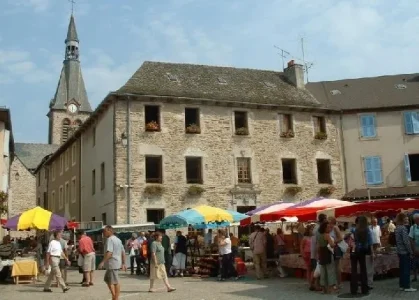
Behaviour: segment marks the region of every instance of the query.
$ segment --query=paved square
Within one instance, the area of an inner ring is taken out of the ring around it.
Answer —
[[[251,300],[257,299],[272,300],[285,299],[289,300],[302,299],[327,299],[336,298],[337,295],[322,295],[317,293],[309,292],[304,281],[300,279],[292,278],[283,279],[275,278],[259,281],[252,278],[245,278],[236,282],[232,281],[218,282],[212,278],[203,280],[191,278],[171,278],[171,284],[178,289],[172,293],[167,293],[161,281],[155,286],[160,290],[153,294],[148,293],[148,278],[132,276],[127,273],[121,272],[122,286],[121,299],[133,300],[138,299],[163,300],[167,299],[176,300],[232,300],[236,299]],[[43,286],[41,281],[37,284],[5,285],[0,286],[0,299],[11,300],[32,300],[37,299],[50,300],[76,300],[106,300],[111,299],[109,292],[103,281],[104,271],[96,271],[95,276],[95,286],[84,288],[79,285],[81,277],[76,270],[68,273],[71,290],[64,294],[57,288],[53,288],[53,293],[42,293]],[[398,291],[398,279],[376,281],[372,295],[361,299],[368,299],[373,297],[379,299],[419,299],[419,293],[406,293]],[[348,282],[342,292],[349,292]],[[41,276],[40,280],[44,282],[46,278]]]

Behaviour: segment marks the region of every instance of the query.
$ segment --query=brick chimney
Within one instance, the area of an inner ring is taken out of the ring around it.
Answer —
[[[294,60],[292,60],[288,62],[287,67],[284,71],[284,74],[287,80],[296,87],[300,89],[304,89],[305,87],[304,76],[304,72],[303,65],[297,64],[295,64]]]

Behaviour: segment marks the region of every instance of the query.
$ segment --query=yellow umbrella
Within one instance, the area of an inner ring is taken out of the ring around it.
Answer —
[[[60,230],[64,229],[68,221],[63,217],[56,215],[51,212],[40,207],[36,207],[29,210],[8,220],[4,227],[13,230],[27,230],[31,229],[44,230]]]

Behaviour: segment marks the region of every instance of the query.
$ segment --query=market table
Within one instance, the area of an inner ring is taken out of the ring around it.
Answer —
[[[30,283],[36,281],[38,273],[38,266],[36,261],[34,260],[18,260],[13,263],[12,270],[12,276],[14,279],[16,284],[23,283]],[[19,277],[29,277],[30,279],[23,280]]]
[[[399,260],[397,254],[378,254],[374,262],[374,275],[383,275],[388,273],[392,270],[399,268]],[[280,256],[280,263],[281,267],[292,269],[300,269],[307,270],[303,259],[299,254],[286,254]],[[341,265],[342,273],[351,274],[351,264],[349,254],[345,254],[341,261]]]

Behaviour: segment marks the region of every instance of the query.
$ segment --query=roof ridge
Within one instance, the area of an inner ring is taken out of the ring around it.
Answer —
[[[327,83],[332,83],[346,81],[364,80],[367,79],[375,79],[392,77],[407,76],[419,76],[419,73],[402,73],[400,74],[390,74],[375,76],[358,77],[354,78],[350,78],[334,80],[328,80],[318,81],[308,82],[308,84]]]
[[[157,61],[153,61],[147,60],[142,63],[144,64],[159,64],[170,65],[189,66],[199,68],[199,67],[218,68],[230,69],[239,70],[246,70],[264,72],[268,72],[280,74],[283,74],[283,71],[273,70],[263,69],[251,68],[241,67],[237,67],[230,65],[222,66],[224,65],[212,65],[204,64],[184,63],[173,62]]]

